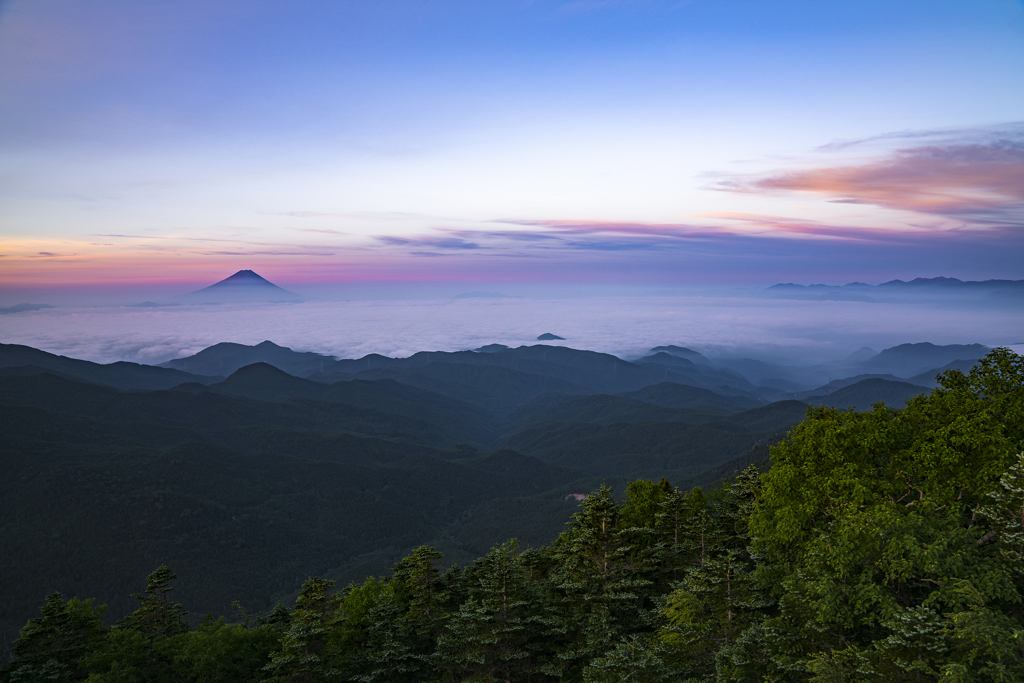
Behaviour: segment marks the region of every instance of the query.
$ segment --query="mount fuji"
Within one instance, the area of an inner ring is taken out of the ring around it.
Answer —
[[[277,286],[251,270],[240,270],[229,277],[205,288],[175,297],[169,301],[180,304],[220,304],[243,303],[299,303],[307,300],[306,298]]]

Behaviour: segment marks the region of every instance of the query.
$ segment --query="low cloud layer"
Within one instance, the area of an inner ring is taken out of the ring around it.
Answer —
[[[126,360],[152,364],[191,354],[222,340],[253,345],[267,339],[294,349],[351,358],[373,353],[402,357],[423,350],[461,350],[498,342],[512,346],[535,344],[538,334],[550,332],[567,338],[562,344],[635,358],[657,344],[679,344],[711,352],[787,358],[797,363],[834,360],[865,344],[878,349],[906,342],[1009,344],[1024,342],[1024,317],[979,310],[949,311],[914,305],[663,296],[659,297],[598,297],[567,300],[500,299],[451,299],[420,301],[381,301],[321,302],[286,305],[186,306],[154,309],[120,308],[50,309],[4,316],[1,341],[24,344],[59,354],[101,362]]]

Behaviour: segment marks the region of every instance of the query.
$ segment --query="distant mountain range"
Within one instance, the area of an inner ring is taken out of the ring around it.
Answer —
[[[0,375],[31,375],[47,373],[63,378],[106,386],[126,391],[151,391],[168,389],[186,382],[206,384],[218,381],[224,377],[209,377],[166,368],[121,361],[109,364],[102,364],[60,356],[22,345],[0,344]]]
[[[207,376],[225,376],[257,361],[271,364],[287,373],[321,382],[357,379],[388,379],[469,401],[489,410],[510,411],[542,394],[558,393],[563,395],[622,394],[662,384],[700,389],[731,399],[746,399],[748,408],[771,401],[824,396],[851,384],[841,378],[878,379],[911,383],[927,389],[935,385],[935,376],[948,369],[967,369],[989,351],[983,344],[938,346],[927,342],[897,345],[879,353],[863,348],[841,363],[830,366],[794,368],[746,358],[721,358],[713,360],[689,348],[673,345],[655,347],[650,355],[629,362],[608,354],[540,344],[511,348],[497,343],[471,351],[447,352],[420,352],[406,358],[391,358],[377,354],[341,360],[322,354],[299,352],[266,341],[254,346],[229,343],[216,344],[194,355],[165,362],[161,367]]]
[[[4,308],[0,306],[0,314],[8,314],[26,312],[55,307],[47,304],[37,304],[23,303]]]
[[[766,290],[767,295],[774,298],[795,299],[877,302],[910,301],[933,301],[937,302],[965,300],[975,301],[995,306],[1024,305],[1024,280],[1004,280],[964,281],[954,278],[936,277],[932,278],[917,278],[910,281],[894,280],[877,285],[855,282],[840,286],[816,284],[808,285],[789,283],[773,285]]]
[[[153,366],[124,362],[101,364],[59,356],[21,345],[0,345],[0,374],[30,374],[41,372],[129,391],[165,390],[183,384],[212,385],[243,368],[263,362],[293,376],[323,383],[356,380],[390,380],[471,403],[503,415],[546,393],[573,396],[614,393],[648,402],[655,387],[686,387],[688,392],[705,391],[708,405],[753,407],[772,401],[827,396],[850,385],[870,379],[909,383],[925,390],[934,386],[937,374],[950,369],[967,370],[989,350],[981,345],[902,344],[873,355],[858,352],[857,358],[830,367],[792,368],[746,358],[709,359],[696,351],[678,346],[657,346],[652,354],[630,362],[608,354],[540,344],[515,348],[494,344],[471,352],[420,352],[404,359],[371,354],[359,359],[338,359],[324,354],[294,351],[268,341],[252,346],[233,343],[216,344],[194,355]],[[833,376],[816,384],[804,382],[801,373]],[[675,407],[692,407],[691,403],[659,398],[656,402]]]

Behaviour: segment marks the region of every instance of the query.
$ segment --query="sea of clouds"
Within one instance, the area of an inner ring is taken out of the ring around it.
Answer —
[[[357,358],[372,352],[401,358],[423,350],[464,350],[494,343],[516,346],[535,343],[538,335],[549,332],[565,337],[564,345],[610,353],[629,359],[643,355],[653,346],[675,343],[713,355],[739,355],[804,364],[833,361],[865,345],[878,350],[901,343],[927,341],[938,344],[980,343],[995,347],[1024,343],[1024,317],[993,310],[952,310],[918,305],[828,301],[824,302],[717,297],[638,297],[634,296],[549,300],[527,299],[454,299],[386,301],[315,302],[291,304],[179,306],[155,308],[113,307],[47,309],[0,316],[0,341],[27,345],[57,354],[105,363],[122,360],[153,364],[195,353],[220,341],[254,344],[267,340],[301,351],[313,351],[343,358]]]

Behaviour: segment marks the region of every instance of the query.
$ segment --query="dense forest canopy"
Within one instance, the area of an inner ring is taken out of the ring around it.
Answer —
[[[1024,681],[1024,358],[997,348],[968,373],[945,372],[937,389],[896,410],[880,404],[865,412],[817,407],[771,453],[773,465],[767,474],[750,467],[718,489],[682,491],[665,481],[634,480],[619,499],[604,485],[586,498],[554,544],[525,550],[512,539],[465,568],[445,566],[439,551],[423,545],[397,564],[390,575],[339,588],[326,579],[309,578],[291,609],[280,606],[255,618],[237,603],[231,615],[209,615],[191,630],[182,607],[170,598],[177,576],[163,565],[149,575],[144,592],[133,595],[138,609],[112,627],[102,625],[103,606],[52,593],[12,647],[13,659],[2,668],[1,681],[360,681],[817,681]]]

